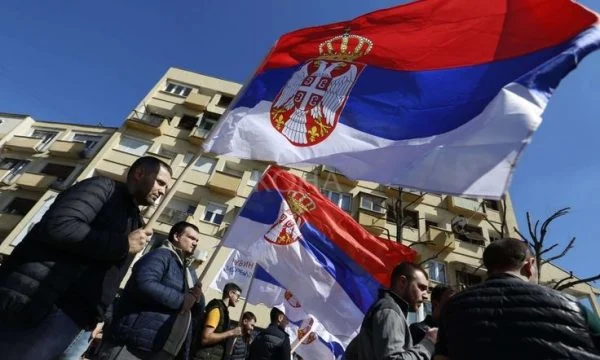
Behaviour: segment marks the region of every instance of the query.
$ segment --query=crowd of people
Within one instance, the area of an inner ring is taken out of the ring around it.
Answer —
[[[92,339],[102,339],[89,356],[99,360],[161,359],[202,360],[289,360],[292,355],[290,339],[285,329],[289,321],[282,309],[271,308],[269,326],[260,332],[255,329],[257,318],[252,312],[245,312],[233,328],[229,309],[238,305],[243,290],[233,282],[224,285],[222,298],[206,301],[202,286],[191,266],[193,252],[201,237],[196,225],[183,221],[172,226],[167,240],[140,258],[135,264],[121,294],[117,297],[117,291],[135,256],[148,245],[153,232],[145,227],[139,208],[150,205],[165,194],[172,180],[172,171],[168,165],[153,157],[141,157],[130,167],[125,184],[101,176],[86,179],[61,193],[51,207],[0,267],[0,355],[7,360],[81,359]],[[430,293],[427,272],[418,265],[406,262],[397,265],[391,275],[391,288],[381,290],[378,299],[365,315],[360,331],[347,347],[345,357],[350,360],[435,359],[599,359],[600,321],[596,315],[567,295],[536,284],[537,270],[535,259],[526,243],[516,239],[506,238],[492,242],[484,251],[483,262],[490,276],[487,281],[458,292],[447,286],[436,286],[431,293],[432,313],[422,322],[408,325],[407,314],[420,308]]]

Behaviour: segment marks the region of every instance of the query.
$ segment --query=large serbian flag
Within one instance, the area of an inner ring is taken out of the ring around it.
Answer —
[[[413,250],[396,242],[381,240],[370,234],[349,215],[324,197],[317,188],[296,176],[276,167],[271,167],[267,171],[232,224],[224,241],[224,245],[238,250],[261,267],[276,280],[277,284],[293,293],[305,310],[313,316],[337,339],[344,345],[356,334],[366,311],[376,298],[378,289],[389,286],[389,277],[394,267],[401,261],[412,261],[416,255]]]
[[[205,150],[237,157],[274,161],[281,164],[308,163],[324,164],[337,168],[349,177],[437,192],[463,195],[497,197],[504,192],[519,154],[541,122],[541,115],[553,90],[583,57],[600,46],[599,16],[570,0],[423,0],[360,16],[353,20],[295,31],[282,36],[205,143]]]

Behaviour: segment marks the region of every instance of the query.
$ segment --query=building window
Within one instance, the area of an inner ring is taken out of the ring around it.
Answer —
[[[250,177],[247,183],[250,186],[254,186],[259,182],[262,175],[262,172],[258,170],[252,170],[250,176]]]
[[[36,148],[37,151],[41,151],[45,150],[52,141],[58,134],[58,132],[56,131],[42,130],[36,129],[32,132],[31,137],[34,138],[41,139],[40,143]]]
[[[164,146],[161,145],[158,152],[158,155],[171,159],[175,158],[177,155],[178,154],[174,151],[170,150]]]
[[[115,147],[119,150],[133,155],[142,156],[146,153],[150,146],[150,143],[146,141],[127,136],[122,136],[117,147]]]
[[[379,213],[384,213],[386,209],[385,204],[386,199],[370,195],[365,194],[361,194],[360,205],[361,208],[367,210]]]
[[[501,235],[495,231],[491,230],[489,230],[488,233],[489,238],[490,242],[492,242],[501,239]]]
[[[223,173],[239,178],[241,178],[243,175],[243,170],[240,170],[235,167],[235,165],[228,162],[226,162],[224,167],[223,169]]]
[[[229,106],[233,100],[233,97],[228,95],[222,94],[217,105],[217,106],[226,108],[229,107]]]
[[[485,244],[485,239],[483,236],[482,228],[470,225],[465,225],[463,229],[465,229],[460,233],[455,233],[456,237],[460,240],[464,242],[472,243],[477,245],[484,246]]]
[[[57,177],[57,182],[60,183],[64,182],[67,178],[71,175],[75,168],[74,166],[61,165],[61,164],[48,163],[44,167],[39,173]]]
[[[352,195],[348,193],[337,192],[325,189],[320,190],[329,200],[342,209],[347,212],[352,212]]]
[[[203,220],[214,224],[219,225],[222,223],[226,210],[226,206],[212,203],[209,203],[206,208]]]
[[[425,222],[426,230],[430,230],[428,229],[433,226],[434,227],[439,227],[439,224],[437,222],[430,220],[425,220]]]
[[[176,95],[183,96],[187,97],[190,93],[192,89],[189,87],[175,83],[167,82],[167,84],[165,90],[167,92]]]
[[[211,174],[216,164],[216,160],[211,158],[201,157],[200,157],[196,162],[193,167],[193,170],[208,174]]]
[[[430,280],[440,283],[447,283],[446,269],[446,265],[444,262],[434,261],[432,260],[425,263],[424,267],[427,271]]]
[[[500,201],[489,199],[484,199],[483,202],[485,210],[491,209],[492,210],[496,211],[500,211],[501,206]]]
[[[196,206],[184,200],[178,199],[172,199],[167,206],[160,215],[158,219],[161,222],[173,225],[179,222],[184,221],[189,217],[187,216],[193,216],[196,210]]]
[[[418,211],[408,210],[404,210],[404,226],[415,229],[419,229],[419,215]]]
[[[456,271],[456,281],[458,286],[461,287],[470,287],[470,286],[478,284],[482,282],[482,278],[479,276],[463,271]]]
[[[28,160],[23,160],[11,158],[5,158],[0,161],[0,170],[8,170],[2,179],[5,182],[9,182],[22,173],[23,173],[29,162]]]
[[[178,126],[178,128],[186,129],[187,130],[191,130],[195,127],[198,122],[198,117],[191,116],[187,115],[184,115],[180,120]]]
[[[100,136],[77,133],[73,136],[72,140],[76,142],[83,142],[85,145],[85,152],[91,152],[97,145],[101,140],[103,138]]]
[[[23,216],[27,214],[37,201],[35,200],[24,198],[16,197],[1,211],[4,213],[13,214]]]

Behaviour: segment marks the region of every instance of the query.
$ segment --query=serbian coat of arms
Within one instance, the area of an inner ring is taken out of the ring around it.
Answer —
[[[308,61],[297,71],[291,77],[273,101],[270,113],[271,125],[295,146],[309,146],[317,144],[326,139],[334,130],[353,86],[366,65],[353,60],[367,54],[371,51],[372,43],[369,39],[356,35],[350,35],[348,31],[343,35],[338,36],[319,44],[319,57]]]

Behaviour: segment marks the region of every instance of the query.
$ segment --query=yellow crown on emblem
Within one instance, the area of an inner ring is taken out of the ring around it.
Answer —
[[[305,212],[314,210],[316,207],[316,205],[312,199],[305,193],[300,192],[292,190],[286,193],[287,201],[293,213],[300,215]]]
[[[373,42],[365,37],[358,35],[350,35],[348,28],[345,33],[323,42],[319,46],[319,59],[351,61],[368,54],[371,50],[373,46]]]

